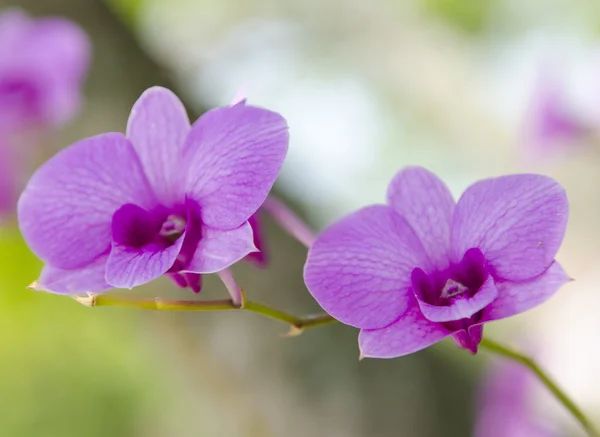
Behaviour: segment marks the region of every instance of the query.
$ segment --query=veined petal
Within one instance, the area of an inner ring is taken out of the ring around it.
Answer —
[[[67,270],[53,267],[49,265],[44,266],[36,285],[36,290],[40,290],[58,294],[77,295],[82,295],[86,293],[99,293],[114,288],[105,281],[106,262],[108,255],[104,254],[99,257],[88,265],[71,270]]]
[[[408,167],[398,172],[388,187],[387,197],[388,202],[394,209],[407,220],[421,241],[434,267],[441,270],[447,267],[449,263],[450,237],[450,230],[455,204],[454,200],[447,186],[439,178],[429,171],[420,167]]]
[[[234,106],[217,108],[206,113],[193,125],[185,143],[183,164],[186,170],[182,173],[187,175],[187,195],[201,206],[202,222],[213,228],[226,230],[235,228],[243,224],[260,206],[266,198],[279,172],[288,149],[288,132],[286,122],[279,114],[263,109],[242,104],[238,104]]]
[[[484,308],[493,301],[498,295],[498,291],[491,276],[488,276],[488,278],[477,292],[471,297],[467,297],[460,299],[455,299],[447,306],[442,306],[432,305],[422,300],[415,291],[418,304],[424,316],[429,320],[436,322],[441,322],[456,321],[461,319],[468,318]]]
[[[362,330],[359,335],[359,346],[361,353],[361,357],[382,358],[393,358],[410,354],[423,349],[441,340],[451,333],[439,323],[428,321],[422,314],[417,304],[413,301],[407,311],[396,321],[385,328],[372,330]]]
[[[304,279],[309,290],[318,303],[331,315],[342,322],[362,329],[375,329],[387,326],[403,314],[413,294],[409,292],[411,285],[411,272],[414,267],[423,264],[426,256],[420,241],[408,223],[389,206],[375,205],[360,210],[333,224],[319,235],[309,251],[304,271]]]
[[[138,158],[130,143],[122,134],[108,133],[85,139],[61,151],[39,168],[31,178],[18,202],[18,216],[20,229],[28,245],[37,256],[52,266],[62,269],[74,269],[88,264],[109,249],[111,242],[111,223],[114,212],[126,203],[133,203],[146,208],[153,207],[156,202],[143,172]]]
[[[159,248],[152,244],[138,249],[123,245],[113,241],[111,250],[106,265],[106,282],[117,288],[132,288],[149,282],[161,276],[167,272],[175,262],[180,252],[185,236],[185,231],[177,240],[174,244],[166,248]]]
[[[252,229],[248,221],[239,227],[228,231],[223,231],[204,226],[202,229],[202,237],[194,254],[192,259],[187,267],[182,270],[186,271],[205,274],[218,272],[230,266],[256,250],[253,240]]]
[[[145,91],[133,106],[127,125],[127,136],[139,156],[144,170],[154,191],[161,202],[167,206],[183,199],[184,193],[183,187],[178,187],[178,182],[181,178],[179,165],[184,142],[190,130],[190,123],[184,106],[175,94],[169,90],[161,87],[154,87]]]
[[[551,264],[564,236],[568,218],[568,202],[564,189],[551,178],[539,175],[510,175],[478,182],[467,189],[458,202],[453,219],[451,239],[454,259],[460,259],[467,249],[476,247],[482,251],[493,275],[497,278],[518,281],[529,279],[541,274]]]
[[[531,309],[545,302],[565,284],[571,280],[566,274],[558,262],[553,262],[549,268],[540,275],[530,280],[519,282],[512,282],[508,281],[497,284],[498,292],[498,298],[491,303],[484,311],[482,321],[488,321],[497,320],[515,315]]]

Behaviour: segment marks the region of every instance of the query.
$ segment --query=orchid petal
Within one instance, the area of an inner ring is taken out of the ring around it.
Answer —
[[[452,246],[454,259],[459,259],[469,248],[479,248],[484,255],[495,278],[517,281],[533,278],[547,269],[553,261],[564,236],[568,217],[568,202],[564,189],[551,178],[539,175],[510,175],[478,182],[467,189],[458,202],[454,216],[452,231]]]
[[[414,266],[422,264],[426,258],[422,245],[409,224],[389,206],[377,205],[362,209],[332,225],[320,234],[309,251],[304,273],[304,279],[309,290],[318,303],[331,315],[346,324],[365,329],[375,329],[387,326],[404,313],[411,298],[411,272]]]

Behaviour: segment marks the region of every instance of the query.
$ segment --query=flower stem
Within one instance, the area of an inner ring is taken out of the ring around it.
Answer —
[[[165,311],[212,311],[235,310],[244,310],[256,313],[282,322],[291,325],[291,329],[288,335],[298,335],[307,329],[325,325],[337,321],[327,314],[311,315],[299,317],[260,303],[247,300],[243,300],[241,305],[234,303],[232,299],[207,301],[193,300],[169,300],[160,298],[146,299],[136,299],[115,297],[104,295],[90,295],[86,296],[73,296],[76,301],[88,307],[109,306]]]
[[[245,301],[241,309],[253,312],[291,325],[291,329],[288,335],[297,335],[301,333],[306,329],[317,327],[332,323],[336,321],[334,318],[327,314],[311,315],[302,317],[298,317],[271,307],[252,301]]]
[[[316,239],[315,232],[300,218],[280,200],[270,195],[265,201],[262,206],[263,209],[268,212],[281,227],[301,243],[309,249]]]
[[[483,338],[479,346],[489,351],[519,363],[530,369],[537,377],[557,399],[577,420],[591,437],[600,437],[600,435],[591,422],[582,411],[567,395],[545,372],[534,360],[529,357],[518,352],[503,346],[491,340]]]

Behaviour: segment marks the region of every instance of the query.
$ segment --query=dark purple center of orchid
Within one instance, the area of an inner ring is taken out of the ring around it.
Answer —
[[[428,304],[435,306],[450,306],[456,301],[472,297],[476,294],[487,279],[489,275],[485,260],[481,251],[477,248],[472,248],[466,252],[461,262],[451,265],[446,269],[442,271],[438,271],[428,274],[419,268],[415,268],[412,273],[412,283],[415,293],[420,300]]]
[[[452,264],[444,270],[428,273],[417,267],[412,272],[412,286],[419,305],[424,316],[429,320],[443,324],[446,328],[453,332],[462,331],[461,335],[465,336],[463,343],[474,343],[467,348],[473,350],[480,341],[470,338],[470,330],[469,328],[480,321],[483,308],[489,304],[496,296],[496,290],[494,286],[489,284],[488,279],[490,275],[484,256],[478,248],[472,248],[467,251],[460,262]]]
[[[135,250],[159,252],[172,246],[182,238],[181,247],[175,261],[168,271],[168,275],[181,287],[190,288],[195,292],[199,292],[201,288],[201,275],[185,271],[197,248],[202,236],[202,227],[200,217],[200,208],[193,202],[187,200],[184,206],[169,208],[162,206],[147,210],[133,204],[125,204],[114,213],[112,221],[112,239],[117,243]]]
[[[180,211],[171,211],[164,207],[158,207],[149,211],[133,204],[126,204],[116,211],[113,217],[112,224],[112,230],[113,240],[122,245],[136,249],[140,249],[149,246],[157,250],[163,249],[172,245],[182,236],[186,228],[186,219],[182,218]]]

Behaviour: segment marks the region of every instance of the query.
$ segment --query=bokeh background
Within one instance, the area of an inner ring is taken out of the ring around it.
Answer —
[[[174,88],[194,114],[227,102],[244,85],[251,102],[281,112],[289,121],[292,140],[289,156],[276,191],[317,229],[357,207],[382,201],[389,178],[404,165],[423,165],[441,175],[457,195],[476,179],[513,172],[534,172],[552,175],[568,189],[572,212],[567,236],[558,258],[574,280],[543,306],[518,317],[486,326],[486,335],[532,352],[596,420],[600,420],[600,269],[600,140],[594,127],[600,117],[600,3],[594,0],[286,0],[0,0],[0,8],[19,7],[33,15],[62,15],[75,20],[90,34],[95,52],[85,91],[86,103],[79,117],[64,129],[41,136],[29,169],[77,139],[108,131],[124,131],[129,108],[145,88],[156,84]],[[24,287],[37,277],[41,265],[22,243],[14,219],[7,219],[0,229],[0,435],[10,437],[188,437],[268,437],[272,436],[385,437],[471,436],[478,416],[478,393],[491,357],[484,352],[474,357],[446,342],[403,359],[359,361],[355,329],[335,324],[292,338],[282,338],[287,326],[246,313],[165,313],[106,308],[87,309],[68,298],[27,291]],[[239,282],[254,299],[301,314],[319,310],[301,283],[305,249],[267,220],[272,265],[259,271],[246,264],[233,268]],[[537,94],[545,78],[555,78],[566,95],[566,106],[586,127],[586,135],[562,138],[559,145],[540,149],[532,146]],[[584,435],[542,387],[532,387],[530,414],[567,437]],[[189,298],[187,293],[164,279],[134,292],[141,295]],[[211,280],[203,292],[208,298],[226,294],[220,282]]]

